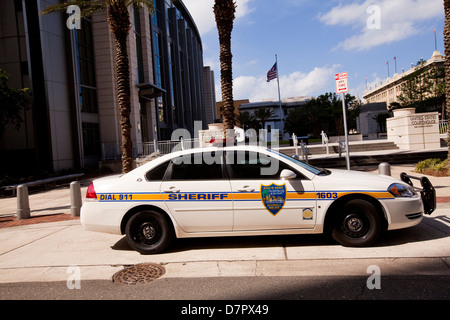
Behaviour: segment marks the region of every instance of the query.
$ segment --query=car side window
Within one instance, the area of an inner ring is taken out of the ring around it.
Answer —
[[[236,151],[234,152],[228,152],[226,156],[226,166],[230,179],[242,179],[249,180],[260,179],[279,180],[282,170],[287,169],[293,171],[299,179],[304,179],[303,175],[285,163],[265,154],[255,152],[241,151]]]
[[[170,162],[171,161],[167,161],[163,163],[154,168],[146,173],[146,177],[145,175],[147,181],[162,181],[164,177],[166,170]]]
[[[205,155],[201,153],[196,153],[194,154],[189,154],[172,160],[170,166],[169,173],[165,179],[166,180],[220,180],[223,178],[222,171],[222,166],[221,161],[214,161],[211,163],[205,162]]]

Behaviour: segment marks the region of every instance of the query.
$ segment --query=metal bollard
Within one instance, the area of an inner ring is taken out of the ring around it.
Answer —
[[[80,216],[80,212],[82,204],[82,200],[80,183],[78,181],[74,181],[70,183],[70,187],[71,205],[71,215],[72,217],[76,217]]]
[[[18,220],[31,218],[30,217],[30,210],[28,192],[28,187],[25,185],[19,185],[17,188],[17,218]]]
[[[391,171],[389,163],[384,162],[379,164],[379,174],[384,175],[391,176]]]

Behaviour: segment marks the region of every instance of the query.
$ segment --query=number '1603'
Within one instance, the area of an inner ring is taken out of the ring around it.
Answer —
[[[337,193],[335,192],[319,192],[317,193],[316,194],[318,199],[336,199],[337,197]]]

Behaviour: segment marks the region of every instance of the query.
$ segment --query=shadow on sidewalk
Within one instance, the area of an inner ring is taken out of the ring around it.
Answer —
[[[285,247],[328,246],[341,246],[328,236],[321,234],[306,234],[304,235],[281,235],[259,236],[242,236],[220,237],[188,238],[174,239],[169,247],[164,253],[172,253],[195,250],[216,249],[263,248],[281,246]],[[411,243],[434,240],[449,237],[450,235],[450,227],[447,225],[450,221],[447,216],[439,215],[441,216],[425,216],[420,224],[410,228],[388,231],[384,232],[377,243],[368,248],[377,248],[395,246]],[[133,251],[127,242],[125,235],[110,248],[121,251]]]

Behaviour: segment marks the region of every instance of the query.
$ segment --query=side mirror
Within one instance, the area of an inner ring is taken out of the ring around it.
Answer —
[[[296,174],[292,171],[287,169],[284,169],[280,174],[280,178],[284,180],[290,180],[296,178]]]

